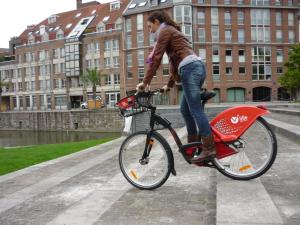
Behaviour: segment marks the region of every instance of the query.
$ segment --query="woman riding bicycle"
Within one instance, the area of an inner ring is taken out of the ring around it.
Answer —
[[[165,52],[166,52],[169,58],[170,68],[170,78],[168,84],[162,88],[166,91],[173,87],[175,81],[181,81],[183,92],[180,109],[187,128],[188,138],[188,142],[194,142],[200,139],[199,135],[201,136],[203,145],[201,154],[191,159],[192,163],[198,163],[214,157],[216,153],[215,142],[211,130],[209,122],[200,104],[201,100],[200,91],[205,79],[206,75],[205,67],[200,58],[196,56],[188,40],[181,31],[180,26],[173,21],[168,14],[162,11],[157,11],[150,14],[147,22],[151,33],[154,33],[156,41],[153,49],[148,58],[147,62],[148,66],[147,71],[142,83],[137,84],[137,90],[144,90],[150,83],[158,68],[161,63],[162,58]],[[198,135],[197,126],[200,134]]]

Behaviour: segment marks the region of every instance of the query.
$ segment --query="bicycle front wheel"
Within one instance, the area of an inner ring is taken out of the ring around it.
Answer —
[[[152,132],[150,139],[148,144],[146,146],[146,142],[148,133],[147,131],[142,131],[133,134],[126,138],[121,147],[119,153],[119,160],[120,168],[123,174],[127,181],[137,188],[149,190],[157,188],[164,184],[170,175],[172,163],[172,153],[169,145],[161,135],[156,132]],[[150,154],[144,159],[142,159],[144,154],[145,148],[147,148],[146,152]]]
[[[216,168],[224,175],[233,179],[240,180],[247,180],[255,178],[260,176],[266,172],[272,165],[276,157],[277,153],[277,142],[276,137],[273,132],[269,127],[268,123],[260,116],[245,132],[241,137],[232,143],[229,144],[229,146],[237,151],[237,153],[227,157],[220,159],[215,158],[213,162]]]

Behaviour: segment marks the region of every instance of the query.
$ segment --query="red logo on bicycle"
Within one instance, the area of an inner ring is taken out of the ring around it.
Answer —
[[[240,122],[244,122],[248,121],[248,116],[241,115],[237,115],[237,116],[230,117],[232,118],[230,120],[232,124],[236,124]]]

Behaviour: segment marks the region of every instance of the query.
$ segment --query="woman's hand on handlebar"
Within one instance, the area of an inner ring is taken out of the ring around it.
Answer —
[[[170,87],[168,85],[164,85],[161,89],[163,92],[167,92],[170,91]]]
[[[144,92],[146,87],[146,85],[142,82],[140,83],[136,86],[136,91],[139,92]]]

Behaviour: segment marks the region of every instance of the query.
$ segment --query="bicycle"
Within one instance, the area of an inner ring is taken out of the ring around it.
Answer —
[[[196,164],[197,166],[215,168],[224,175],[235,180],[248,180],[256,178],[268,171],[274,162],[277,154],[277,143],[276,136],[270,128],[268,124],[262,116],[269,112],[265,106],[258,106],[244,105],[230,108],[217,115],[210,123],[216,146],[217,152],[216,157],[211,160]],[[176,176],[173,153],[170,146],[164,137],[156,131],[155,125],[159,125],[169,130],[177,145],[179,150],[186,162],[191,164],[191,158],[200,153],[202,142],[196,142],[183,144],[168,120],[156,114],[156,107],[151,104],[151,97],[162,92],[158,89],[156,90],[130,95],[120,100],[117,104],[120,110],[121,115],[126,117],[150,111],[150,129],[136,132],[128,136],[121,145],[119,152],[119,164],[122,172],[127,181],[137,188],[148,190],[158,188],[166,182],[171,173]],[[201,93],[201,103],[203,110],[207,101],[215,96],[214,92],[206,91]]]

